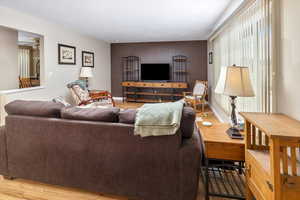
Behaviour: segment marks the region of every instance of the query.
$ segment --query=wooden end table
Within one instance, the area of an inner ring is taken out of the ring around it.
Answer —
[[[245,159],[245,139],[241,140],[236,139],[232,139],[227,135],[226,130],[230,127],[228,124],[218,123],[215,124],[210,127],[206,127],[202,125],[202,122],[196,122],[199,131],[202,137],[204,143],[205,153],[205,166],[203,167],[204,177],[203,176],[205,187],[206,195],[206,199],[209,199],[209,196],[214,196],[237,199],[245,199],[244,195],[245,191],[244,187],[245,181],[244,171],[243,167]]]

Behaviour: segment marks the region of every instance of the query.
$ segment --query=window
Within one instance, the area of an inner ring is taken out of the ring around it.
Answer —
[[[271,83],[272,67],[271,59],[272,53],[272,42],[271,5],[271,0],[255,0],[229,22],[224,28],[212,41],[214,55],[213,74],[213,83],[212,87],[215,88],[219,77],[221,67],[235,64],[239,66],[245,66],[249,67],[250,74],[255,95],[255,97],[237,98],[237,107],[238,111],[253,112],[272,112],[272,87]],[[231,109],[229,102],[228,96],[221,95],[212,92],[212,97],[214,101],[228,113]]]

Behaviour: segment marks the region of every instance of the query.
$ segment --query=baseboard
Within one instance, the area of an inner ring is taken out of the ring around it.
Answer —
[[[124,98],[122,97],[113,97],[113,100],[117,103],[122,103]]]
[[[210,107],[214,114],[221,123],[224,123],[228,121],[229,120],[224,120],[224,116],[223,118],[221,115],[214,106],[210,103],[208,103],[209,107]]]

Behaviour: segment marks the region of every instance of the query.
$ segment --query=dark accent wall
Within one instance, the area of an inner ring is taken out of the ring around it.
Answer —
[[[194,84],[195,80],[207,80],[207,41],[182,41],[178,42],[160,42],[138,43],[111,43],[111,80],[112,92],[113,96],[122,96],[122,89],[121,85],[122,79],[122,62],[121,58],[128,56],[136,56],[140,57],[140,63],[168,63],[172,64],[172,56],[179,55],[184,55],[188,57],[188,62],[187,66],[188,70],[188,79],[189,87],[192,88]]]

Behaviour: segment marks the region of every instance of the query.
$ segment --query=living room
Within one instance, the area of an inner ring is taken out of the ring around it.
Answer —
[[[183,2],[178,0],[150,1],[102,1],[89,0],[84,2],[63,0],[48,0],[41,3],[34,0],[0,0],[0,199],[6,200],[69,199],[143,199],[147,200],[182,199],[296,199],[299,193],[300,169],[299,153],[300,143],[300,110],[298,89],[300,72],[299,41],[300,26],[297,20],[300,4],[299,0],[190,0]]]

